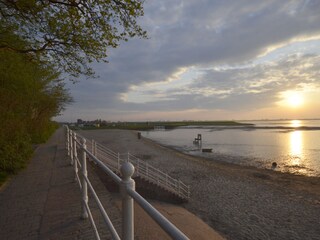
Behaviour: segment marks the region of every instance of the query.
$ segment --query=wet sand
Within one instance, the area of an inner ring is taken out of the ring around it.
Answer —
[[[277,172],[270,170],[235,165],[221,162],[223,155],[216,161],[186,155],[175,150],[164,147],[144,138],[138,140],[136,132],[124,130],[94,130],[90,131],[78,131],[82,135],[91,138],[113,150],[122,153],[130,152],[162,170],[190,185],[191,193],[191,200],[182,206],[200,218],[228,239],[320,239],[320,178],[299,176]]]

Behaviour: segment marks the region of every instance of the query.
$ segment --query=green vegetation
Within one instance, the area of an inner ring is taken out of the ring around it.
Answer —
[[[139,130],[150,130],[154,129],[155,126],[162,126],[166,128],[164,129],[173,129],[178,127],[189,126],[234,126],[253,125],[251,124],[241,123],[233,121],[181,121],[167,122],[163,122],[159,121],[161,122],[118,122],[106,124],[101,124],[100,127],[90,126],[85,126],[80,129],[86,130],[105,129],[118,129]]]
[[[5,49],[21,53],[26,53],[40,57],[42,61],[49,61],[60,71],[66,73],[75,78],[82,74],[89,77],[93,76],[93,72],[88,63],[95,61],[105,61],[108,54],[108,49],[117,47],[120,41],[126,41],[130,38],[136,36],[145,38],[146,34],[137,23],[136,19],[144,14],[142,5],[143,1],[135,0],[104,0],[86,1],[64,0],[63,1],[51,0],[42,1],[38,0],[0,0],[0,17],[4,27],[0,31],[12,30],[18,35],[13,38],[0,41],[0,49]],[[28,45],[19,44],[16,38],[28,41]]]
[[[134,36],[145,38],[146,34],[136,22],[136,18],[143,15],[142,1],[136,0],[109,0],[81,1],[67,0],[63,1],[49,0],[44,1],[36,0],[0,0],[0,117],[0,183],[8,176],[15,173],[26,165],[26,161],[31,157],[33,150],[32,145],[46,141],[59,125],[51,121],[52,117],[57,116],[72,99],[65,88],[64,80],[60,76],[69,76],[73,82],[80,74],[89,77],[94,76],[94,73],[88,64],[94,61],[106,61],[107,49],[117,47],[120,41],[125,41]]]
[[[27,54],[23,54],[8,50],[1,49],[0,54],[0,120],[1,124],[0,131],[0,170],[2,179],[11,174],[13,174],[25,166],[26,162],[32,154],[33,150],[32,145],[46,141],[53,131],[57,128],[57,124],[52,122],[50,119],[61,111],[66,103],[70,102],[71,99],[64,87],[63,81],[59,78],[60,74],[48,63],[43,63],[34,56]],[[14,33],[8,31],[0,37],[9,39],[16,37]],[[27,45],[28,43],[17,38],[15,39],[21,45]]]
[[[9,175],[5,172],[1,172],[0,170],[0,186],[5,182],[8,176]]]

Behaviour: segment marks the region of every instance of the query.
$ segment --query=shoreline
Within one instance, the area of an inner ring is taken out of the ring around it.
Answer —
[[[234,163],[221,160],[217,160],[210,157],[191,155],[168,145],[164,145],[151,139],[143,137],[144,138],[140,139],[147,143],[175,152],[175,154],[180,154],[189,160],[197,162],[201,164],[218,168],[227,172],[227,174],[237,174],[246,175],[247,177],[251,177],[261,179],[267,182],[277,184],[282,184],[283,187],[290,187],[290,185],[287,185],[287,181],[295,181],[301,185],[307,191],[311,192],[320,196],[320,181],[320,177],[304,175],[300,174],[296,174],[288,172],[277,171],[272,169],[264,168],[259,168],[255,166],[242,165]],[[228,155],[220,154],[219,155],[225,158],[229,157]],[[313,186],[315,186],[319,184],[319,188],[314,189]],[[312,183],[312,187],[308,186]],[[279,182],[272,182],[277,180]]]
[[[296,127],[286,126],[257,126],[253,124],[251,125],[241,125],[221,126],[213,126],[207,125],[191,126],[192,127],[185,126],[181,126],[176,128],[184,128],[203,129],[215,129],[219,130],[234,129],[256,130],[257,129],[270,129],[289,130],[299,130],[303,131],[314,130],[320,130],[320,127],[310,126],[300,126]]]
[[[218,151],[206,152],[202,152],[198,149],[189,149],[190,146],[175,146],[167,145],[147,137],[142,133],[142,137],[151,141],[166,148],[171,149],[186,155],[187,156],[191,156],[196,158],[200,158],[219,163],[226,163],[239,166],[253,168],[269,170],[286,174],[299,175],[310,177],[315,177],[320,178],[320,170],[317,164],[313,168],[309,166],[290,164],[290,160],[288,161],[289,156],[276,157],[268,158],[265,156],[252,156],[238,155],[222,153]],[[276,169],[272,169],[273,162],[277,163]],[[213,146],[209,144],[207,147],[212,150]],[[260,129],[265,129],[264,127]],[[196,144],[194,147],[196,148]]]
[[[139,140],[135,131],[117,130],[102,130],[98,131],[81,131],[82,135],[92,138],[111,149],[120,152],[129,152],[133,154],[172,176],[181,180],[191,187],[191,200],[182,206],[193,213],[228,239],[313,239],[320,239],[319,223],[320,207],[320,178],[289,174],[265,169],[261,169],[216,161],[209,160],[184,154],[174,149],[163,146],[149,139],[143,138]]]
[[[159,146],[170,150],[183,155],[186,157],[190,157],[195,159],[193,160],[200,159],[207,161],[208,161],[209,165],[210,163],[224,166],[225,167],[245,169],[258,170],[263,170],[268,172],[269,173],[277,173],[286,175],[290,175],[310,178],[315,178],[319,180],[320,182],[320,175],[318,176],[314,176],[302,174],[294,173],[287,171],[275,170],[270,167],[270,168],[263,167],[261,168],[254,165],[252,165],[238,164],[231,161],[222,160],[218,160],[215,158],[221,158],[228,159],[233,158],[231,159],[240,158],[247,159],[251,159],[250,157],[236,156],[218,153],[213,153],[213,155],[211,156],[206,156],[196,155],[190,154],[185,151],[179,149],[169,145],[161,144],[161,143],[146,137],[142,137],[141,140],[147,142],[154,144],[154,146]],[[131,131],[134,132],[134,130]]]

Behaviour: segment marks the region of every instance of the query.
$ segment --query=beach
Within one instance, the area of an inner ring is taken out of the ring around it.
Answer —
[[[116,152],[125,153],[129,152],[174,177],[179,179],[190,186],[191,197],[188,202],[180,205],[200,218],[227,239],[320,239],[320,178],[300,176],[263,169],[259,169],[252,167],[241,166],[220,161],[209,160],[184,154],[177,151],[160,145],[146,138],[138,139],[136,131],[122,130],[92,130],[90,131],[79,131],[80,135],[93,139]],[[225,157],[221,154],[220,158]]]

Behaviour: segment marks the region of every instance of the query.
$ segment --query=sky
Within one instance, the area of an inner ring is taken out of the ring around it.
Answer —
[[[266,1],[240,0],[146,0],[144,6],[145,14],[138,22],[148,33],[149,39],[135,38],[123,43],[118,48],[109,50],[108,63],[93,63],[93,67],[99,78],[86,80],[81,78],[76,84],[66,81],[74,101],[56,120],[67,121],[103,119],[109,121],[196,120],[224,120],[320,118],[320,0],[270,0]]]

